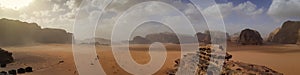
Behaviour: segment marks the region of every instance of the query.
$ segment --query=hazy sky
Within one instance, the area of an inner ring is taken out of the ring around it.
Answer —
[[[300,21],[300,0],[215,0],[219,5],[215,5],[201,8],[203,13],[211,15],[211,17],[215,17],[217,8],[216,7],[220,8],[226,27],[227,32],[231,34],[238,32],[245,28],[251,28],[259,31],[264,36],[268,35],[272,31],[276,28],[281,26],[282,23],[287,20],[296,20]],[[73,24],[76,16],[75,16],[79,9],[80,4],[83,0],[0,0],[0,18],[14,19],[29,22],[33,22],[37,23],[42,27],[58,28],[68,30],[66,31],[73,32]],[[103,25],[99,26],[99,32],[100,36],[107,38],[109,37],[115,21],[120,16],[122,12],[126,10],[131,6],[140,2],[147,1],[150,0],[114,0],[107,9],[104,13],[103,17]],[[189,9],[194,9],[189,0],[162,0],[165,1],[169,1],[170,5],[175,5],[178,9],[183,11],[183,13],[188,14],[195,13]],[[204,31],[205,27],[202,30],[200,25],[198,31]],[[156,11],[153,13],[165,12],[169,12],[167,11]],[[177,19],[175,14],[173,19],[179,20],[181,19]],[[163,10],[163,8],[155,8],[159,9]],[[170,14],[172,17],[172,11]],[[186,27],[183,24],[182,27]],[[93,12],[90,13],[93,14]]]

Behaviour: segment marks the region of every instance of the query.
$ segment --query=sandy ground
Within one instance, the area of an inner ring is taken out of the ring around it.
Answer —
[[[72,44],[48,44],[46,45],[29,46],[19,47],[2,47],[5,49],[12,52],[15,59],[15,62],[7,65],[7,68],[0,68],[0,70],[6,71],[12,69],[24,68],[27,66],[32,66],[35,72],[29,73],[24,74],[27,75],[77,75],[75,64],[73,59],[72,48]],[[295,75],[300,74],[300,71],[298,71],[300,68],[300,60],[298,59],[300,56],[300,46],[294,45],[274,45],[252,46],[246,46],[228,45],[227,50],[233,55],[233,59],[239,61],[261,65],[264,65],[282,73],[286,75]],[[96,46],[98,55],[100,60],[100,62],[105,71],[109,75],[128,75],[130,74],[120,68],[113,57],[111,49],[109,46]],[[167,59],[165,63],[161,69],[155,74],[160,75],[166,74],[167,70],[171,69],[175,63],[174,62],[175,59],[180,58],[180,50],[179,45],[166,44],[168,50],[167,55]],[[135,45],[130,47],[131,51],[130,51],[133,58],[137,63],[144,64],[148,63],[150,61],[150,57],[148,53],[148,45]]]

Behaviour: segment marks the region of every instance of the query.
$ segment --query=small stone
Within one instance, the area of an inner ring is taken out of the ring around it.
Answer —
[[[1,64],[0,66],[1,68],[5,68],[6,66],[6,64]]]
[[[60,61],[58,62],[60,63],[64,63],[64,61],[62,60]]]
[[[242,71],[240,70],[242,69],[238,68],[235,70]]]
[[[16,70],[12,70],[8,71],[9,75],[16,75],[17,74]]]
[[[20,74],[22,74],[26,72],[24,68],[19,68],[18,70],[17,68],[17,73]]]
[[[0,75],[7,75],[7,72],[6,71],[2,71],[1,70]]]

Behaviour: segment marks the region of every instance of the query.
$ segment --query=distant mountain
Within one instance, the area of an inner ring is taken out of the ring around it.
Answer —
[[[216,43],[221,43],[230,40],[230,38],[228,34],[224,32],[214,31],[210,31],[212,32],[203,33],[199,32],[196,34],[192,36],[191,35],[177,34],[168,32],[158,33],[149,34],[144,37],[138,36],[134,37],[134,39],[130,41],[130,43],[139,44],[149,44],[154,42],[167,43],[179,44],[182,43],[198,43],[196,42],[207,44],[211,43],[211,41],[215,41],[213,42]],[[211,40],[210,34],[211,35],[217,36],[212,39],[214,40]],[[226,38],[223,38],[223,35],[226,35]],[[182,38],[181,43],[179,39],[179,38]]]
[[[183,38],[183,39],[181,43],[194,43],[198,42],[191,39],[197,39],[196,37],[187,35],[180,34],[176,35],[175,33],[165,32],[162,33],[157,33],[149,34],[144,37],[139,36],[135,36],[133,40],[130,41],[130,43],[135,44],[150,44],[156,42],[164,43],[168,43],[179,44],[180,42],[179,38]]]
[[[47,28],[43,29],[35,23],[29,23],[23,22],[16,20],[4,19],[0,19],[0,45],[3,46],[9,46],[22,45],[36,43],[71,43],[72,41],[72,34],[67,32],[66,31],[61,29],[57,29]]]
[[[280,29],[278,29],[274,30],[274,33],[271,33],[268,40],[269,40],[269,42],[284,44],[296,44],[298,42],[299,44],[300,38],[300,21],[286,21],[286,23],[285,21]],[[276,32],[277,30],[277,34]]]
[[[110,45],[111,43],[111,41],[107,39],[101,38],[91,38],[89,39],[81,40],[80,43],[83,44],[91,44],[104,45]]]

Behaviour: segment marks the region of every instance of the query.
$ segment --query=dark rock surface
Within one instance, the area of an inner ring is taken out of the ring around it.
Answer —
[[[7,64],[13,62],[14,60],[11,52],[5,51],[4,49],[0,48],[0,64]]]
[[[22,22],[17,20],[1,19],[0,20],[0,46],[8,46],[23,45],[35,43],[71,43],[72,39],[72,34],[65,31],[66,30],[58,29],[53,29],[47,28],[43,29],[35,23],[30,23]]]
[[[17,68],[17,73],[20,74],[22,74],[26,72],[24,68],[19,68],[18,70]]]
[[[239,44],[246,45],[259,45],[263,44],[263,40],[259,32],[255,30],[249,29],[245,29],[241,31],[238,41]]]
[[[273,38],[270,38],[270,42],[284,44],[296,44],[300,38],[299,35],[300,25],[300,21],[287,21],[285,22],[284,22],[282,26],[278,32],[278,33],[275,34],[274,37],[270,36]]]

